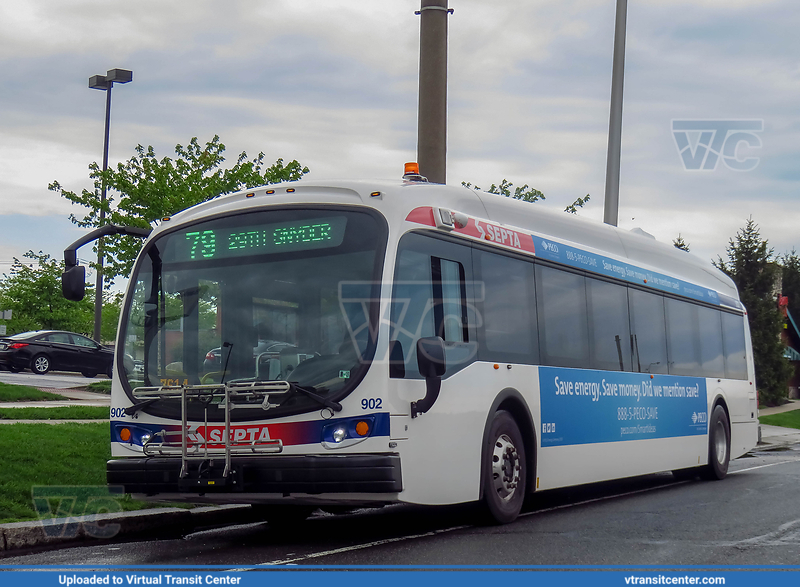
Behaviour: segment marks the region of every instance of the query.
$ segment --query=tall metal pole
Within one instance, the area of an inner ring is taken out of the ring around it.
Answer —
[[[95,298],[93,339],[101,342],[102,309],[103,301],[103,266],[104,262],[103,251],[103,237],[99,237],[97,247],[97,269]],[[105,127],[104,137],[103,160],[103,173],[107,170],[108,162],[111,96],[113,82],[108,82],[108,87],[106,91]],[[107,189],[105,175],[102,177],[101,198],[101,205],[99,217],[99,226],[105,225],[105,206]]]
[[[611,100],[605,193],[604,222],[614,226],[618,224],[620,161],[622,126],[624,72],[626,31],[627,0],[617,0],[614,45]]]
[[[451,11],[446,0],[421,0],[420,17],[420,50],[417,159],[421,174],[427,177],[430,182],[445,184],[446,180],[446,131],[447,109],[447,53],[448,15]]]

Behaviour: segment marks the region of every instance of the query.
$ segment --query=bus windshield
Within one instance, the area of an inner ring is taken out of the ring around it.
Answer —
[[[372,213],[326,207],[318,209],[277,209],[215,218],[166,233],[147,245],[136,267],[126,303],[120,340],[125,358],[121,375],[129,396],[136,387],[213,384],[252,381],[287,381],[303,389],[265,410],[233,410],[233,419],[274,417],[321,408],[320,397],[329,403],[345,396],[363,376],[373,355],[378,293],[371,290],[380,285],[380,271],[386,239],[385,223]],[[174,417],[179,409],[178,401],[158,400],[147,412]]]

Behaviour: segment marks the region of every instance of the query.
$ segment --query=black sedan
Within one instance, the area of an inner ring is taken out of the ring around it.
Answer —
[[[26,368],[37,374],[44,374],[52,370],[81,372],[85,377],[93,377],[99,373],[104,373],[111,377],[114,357],[114,352],[85,336],[65,331],[44,330],[17,334],[7,337],[0,338],[0,366],[14,372],[18,372]]]

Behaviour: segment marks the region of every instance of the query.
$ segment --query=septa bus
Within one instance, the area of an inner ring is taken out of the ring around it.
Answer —
[[[473,189],[426,183],[413,174],[400,181],[301,181],[269,186],[220,197],[166,218],[152,231],[107,225],[66,250],[65,296],[78,297],[84,283],[74,250],[98,234],[127,233],[146,238],[133,270],[121,314],[111,398],[111,459],[107,466],[107,481],[138,497],[155,500],[254,504],[268,520],[302,519],[317,507],[478,502],[491,520],[504,524],[517,518],[524,498],[533,492],[663,471],[722,479],[731,461],[757,444],[757,402],[748,321],[732,280],[705,261],[643,235]]]

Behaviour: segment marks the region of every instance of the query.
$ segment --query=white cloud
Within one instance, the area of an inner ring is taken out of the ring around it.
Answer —
[[[118,66],[134,70],[134,82],[113,91],[111,163],[130,157],[136,144],[153,145],[160,156],[173,155],[174,144],[221,135],[231,158],[244,149],[252,156],[263,150],[267,159],[299,159],[317,177],[397,177],[405,161],[415,158],[419,16],[419,0],[389,0],[365,5],[362,0],[294,0],[214,2],[210,0],[123,3],[100,0],[9,0],[0,5],[0,125],[0,211],[56,219],[47,229],[66,243],[74,230],[64,216],[79,211],[45,189],[54,178],[73,191],[88,186],[87,165],[101,159],[104,93],[87,89],[88,77]],[[620,226],[639,225],[668,243],[680,233],[701,256],[723,254],[727,241],[751,214],[778,252],[794,246],[799,129],[795,101],[800,89],[797,31],[800,14],[791,0],[644,0],[629,4],[621,187]],[[589,192],[593,198],[581,215],[602,218],[615,3],[604,0],[543,0],[519,3],[453,0],[450,21],[448,178],[452,184],[465,180],[487,187],[505,178],[519,185],[526,183],[547,193],[546,205],[560,208]],[[721,166],[712,173],[690,174],[683,169],[669,127],[673,118],[750,118],[764,119],[759,168],[748,174],[735,173]],[[35,248],[38,238],[19,233],[23,250]]]

